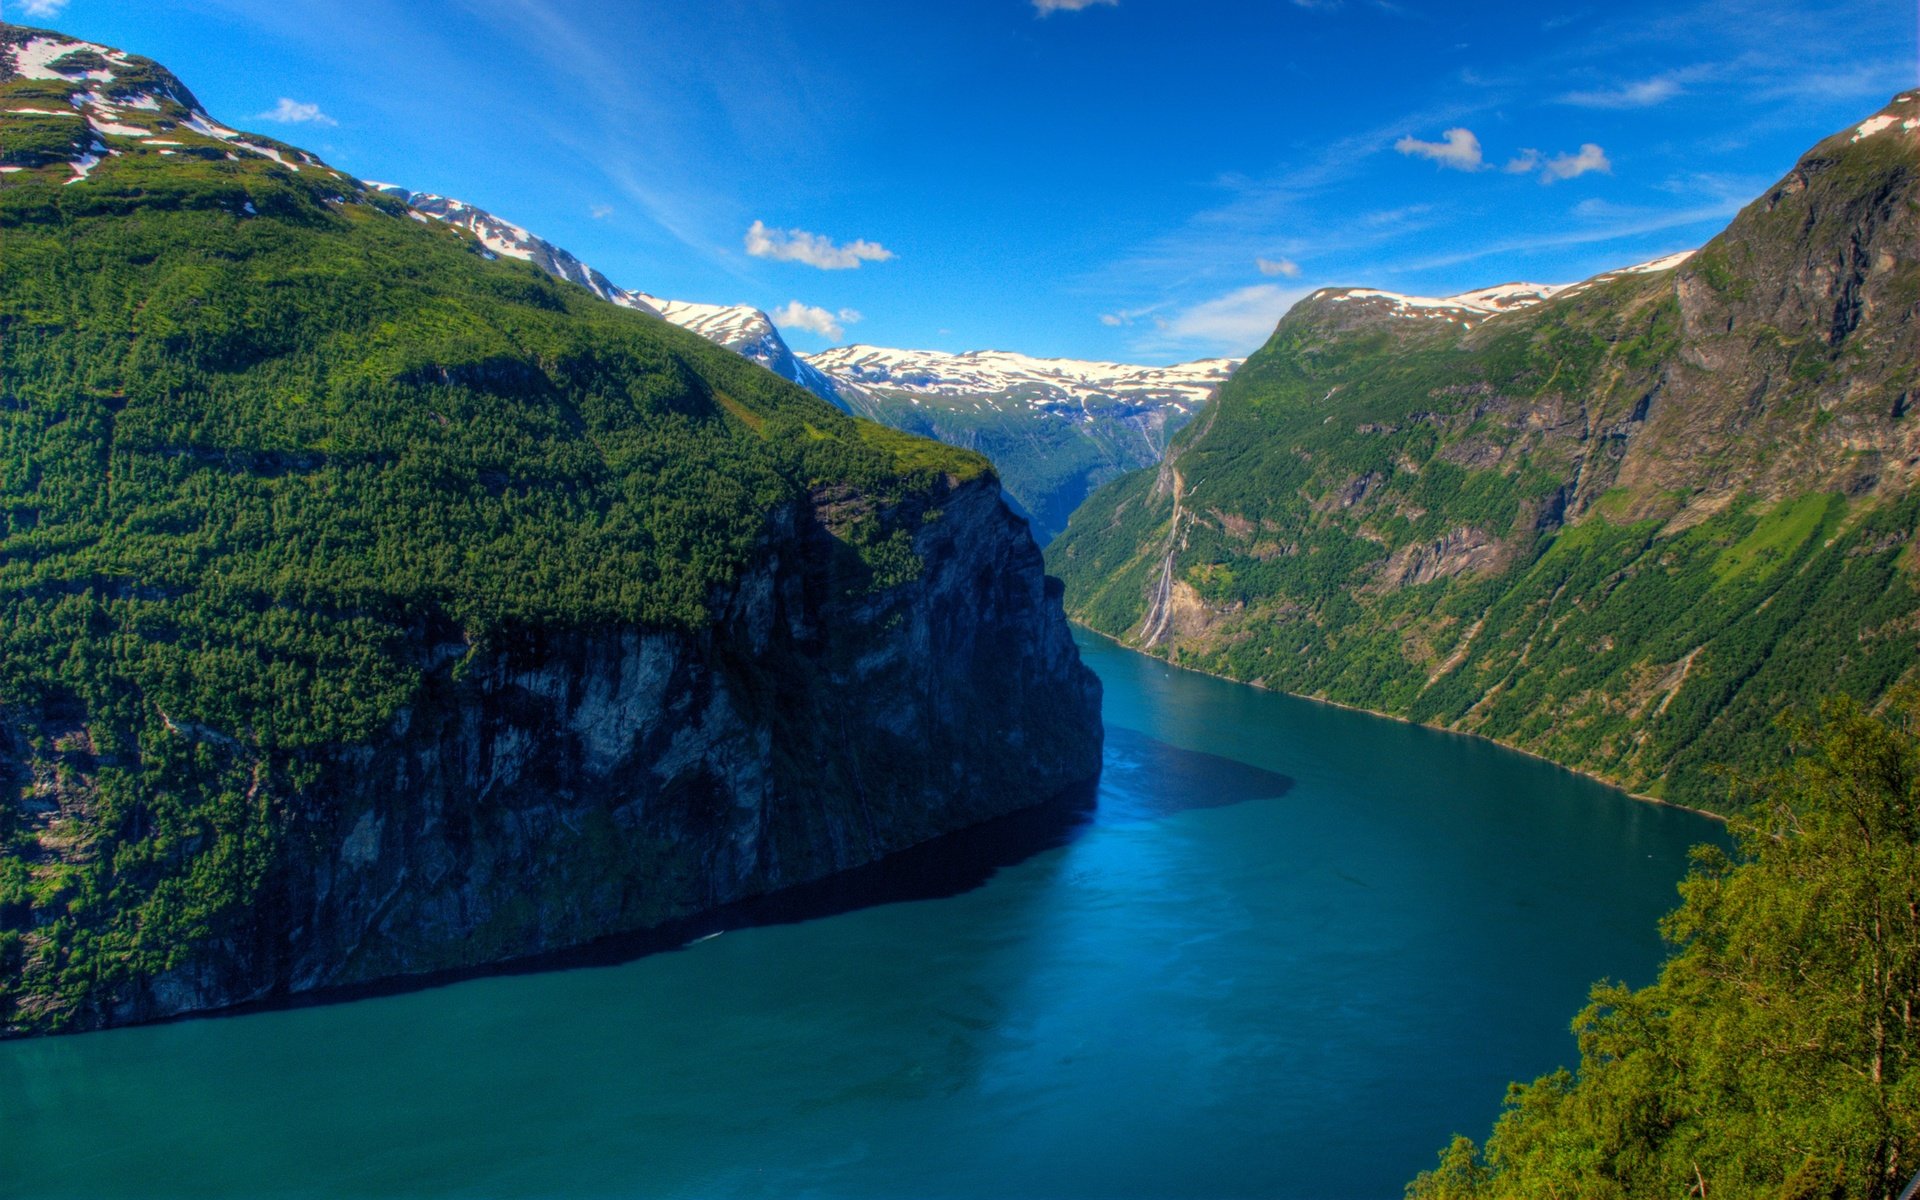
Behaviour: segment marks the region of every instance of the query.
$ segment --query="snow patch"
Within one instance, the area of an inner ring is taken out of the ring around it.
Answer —
[[[1333,302],[1368,300],[1384,302],[1399,316],[1433,318],[1472,327],[1473,318],[1486,318],[1535,306],[1567,290],[1571,285],[1548,285],[1529,283],[1508,283],[1475,291],[1439,298],[1407,295],[1374,289],[1347,289],[1328,298]]]
[[[18,45],[12,54],[15,74],[28,79],[49,80],[75,78],[52,70],[48,64],[74,51],[92,51],[114,60],[123,61],[125,56],[100,45],[60,38],[36,37]],[[110,72],[94,71],[86,74],[85,78],[110,80],[113,76]]]
[[[1687,250],[1646,262],[1607,273],[1600,278],[1622,275],[1649,274],[1674,269],[1686,262],[1696,254],[1698,250]]]
[[[238,132],[214,122],[204,114],[194,113],[181,123],[186,128],[202,136],[221,141],[232,141],[239,136]]]
[[[232,143],[238,147],[260,156],[268,158],[296,173],[300,172],[301,168],[299,164],[289,161],[275,149],[236,139]]]
[[[147,128],[123,125],[97,119],[88,119],[92,128],[98,134],[145,139],[152,137],[154,131]]]
[[[1849,143],[1856,143],[1868,137],[1874,136],[1897,123],[1898,118],[1888,115],[1880,115],[1869,119],[1860,125]]]
[[[86,180],[107,154],[107,149],[102,143],[95,141],[89,153],[74,161],[71,165],[75,173],[73,178],[66,181],[67,185]]]

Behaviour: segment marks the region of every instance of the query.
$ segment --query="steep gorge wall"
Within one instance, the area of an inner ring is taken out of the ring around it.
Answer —
[[[1092,497],[1048,552],[1077,618],[1102,631],[1208,671],[1491,737],[1655,796],[1710,808],[1739,803],[1719,768],[1764,773],[1785,759],[1781,712],[1839,691],[1873,705],[1920,674],[1919,618],[1920,430],[1911,413],[1920,348],[1920,92],[1908,92],[1877,116],[1824,140],[1700,252],[1599,276],[1526,308],[1490,315],[1363,290],[1324,290],[1301,302],[1223,389],[1203,424],[1178,437],[1161,471],[1131,474]]]
[[[906,529],[922,566],[916,579],[880,588],[833,528],[867,503],[841,487],[774,516],[754,564],[714,606],[715,623],[694,635],[623,628],[508,631],[475,648],[450,631],[421,640],[425,682],[382,739],[329,753],[312,782],[294,788],[285,847],[248,920],[180,953],[176,967],[91,995],[79,1011],[56,1012],[28,969],[12,1032],[122,1024],[347,984],[513,959],[638,929],[828,875],[1050,797],[1100,771],[1099,683],[1081,663],[1035,544],[987,475],[911,497],[879,517],[888,529]],[[4,765],[28,784],[35,819],[56,834],[60,822],[85,818],[90,767],[83,722],[15,713]],[[239,740],[181,723],[176,734],[238,775],[261,772]]]

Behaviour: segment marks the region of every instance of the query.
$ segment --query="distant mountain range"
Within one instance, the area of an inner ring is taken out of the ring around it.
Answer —
[[[1782,710],[1839,691],[1876,704],[1898,683],[1920,678],[1919,430],[1913,412],[1920,354],[1920,93],[1905,93],[1875,117],[1824,140],[1705,247],[1565,286],[1514,285],[1434,300],[1365,289],[1324,289],[1299,302],[1155,469],[1133,473],[1091,497],[1049,552],[1050,567],[1067,580],[1069,612],[1106,634],[1213,672],[1493,737],[1661,798],[1712,807],[1729,803],[1719,765],[1761,771],[1783,760]]]
[[[852,346],[811,355],[794,354],[768,314],[749,305],[716,305],[665,299],[619,286],[569,252],[502,218],[460,200],[369,180],[367,186],[408,205],[418,215],[469,230],[492,254],[521,259],[616,304],[662,317],[754,361],[851,413],[980,452],[995,462],[1007,493],[1029,517],[1043,543],[1064,528],[1069,515],[1094,488],[1125,471],[1157,462],[1171,434],[1187,422],[1239,363],[1235,359],[1213,359],[1166,367],[1034,358],[995,350],[960,354]]]
[[[1166,367],[1036,358],[993,350],[958,354],[855,345],[808,356],[808,360],[836,382],[845,401],[856,411],[890,426],[982,452],[996,463],[1008,492],[1026,511],[1043,543],[1065,528],[1069,516],[1095,488],[1127,471],[1158,462],[1171,436],[1198,412],[1239,363],[1233,359],[1214,359]]]

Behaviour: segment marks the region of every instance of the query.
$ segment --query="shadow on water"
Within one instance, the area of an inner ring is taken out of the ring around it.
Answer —
[[[508,961],[276,997],[209,1013],[187,1014],[173,1020],[304,1008],[414,992],[476,979],[625,964],[647,956],[675,951],[724,932],[805,922],[888,904],[953,898],[984,886],[1000,872],[1070,844],[1092,826],[1153,821],[1188,810],[1220,807],[1285,795],[1294,785],[1289,777],[1223,757],[1174,747],[1135,730],[1107,728],[1102,778],[1069,788],[1042,804],[943,836],[836,875],[643,930],[610,936],[579,946]]]
[[[1106,731],[1105,760],[1097,813],[1102,824],[1159,819],[1187,810],[1224,807],[1255,800],[1281,798],[1293,789],[1295,781],[1284,775],[1218,755],[1175,747],[1141,732],[1109,726]]]

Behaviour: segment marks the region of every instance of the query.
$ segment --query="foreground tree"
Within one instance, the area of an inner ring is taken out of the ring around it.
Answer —
[[[1732,824],[1734,854],[1703,847],[1662,932],[1677,946],[1656,984],[1640,991],[1603,983],[1575,1022],[1581,1065],[1510,1089],[1505,1110],[1483,1150],[1460,1137],[1406,1190],[1410,1200],[1502,1198],[1608,1200],[1648,1197],[1892,1200],[1920,1166],[1920,1073],[1915,1017],[1920,998],[1920,742],[1908,720],[1877,717],[1842,699],[1794,728],[1801,752]]]

